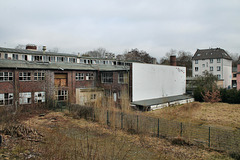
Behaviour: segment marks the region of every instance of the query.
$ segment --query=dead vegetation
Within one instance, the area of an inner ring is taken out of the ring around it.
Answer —
[[[240,128],[239,123],[240,125],[240,105],[238,104],[216,103],[205,103],[193,102],[195,103],[190,103],[188,104],[171,107],[164,108],[162,109],[149,112],[145,114],[153,117],[162,118],[166,119],[179,121],[184,122],[188,122],[202,124],[220,126],[227,127]]]
[[[97,123],[90,122],[83,119],[74,119],[68,116],[68,113],[52,112],[48,114],[42,114],[39,116],[35,116],[27,120],[23,121],[18,125],[13,125],[13,127],[3,127],[4,132],[4,144],[0,149],[0,154],[1,158],[12,159],[79,159],[157,159],[230,159],[229,157],[213,151],[209,151],[193,146],[183,144],[173,145],[171,141],[143,135],[129,134],[126,132],[103,126]],[[41,137],[41,141],[28,141],[28,136],[32,137],[31,139],[37,137]],[[12,132],[14,134],[8,134]]]

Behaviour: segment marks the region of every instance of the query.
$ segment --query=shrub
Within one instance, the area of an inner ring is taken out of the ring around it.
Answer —
[[[71,108],[71,112],[73,113],[73,117],[76,118],[83,118],[88,119],[93,117],[94,113],[94,109],[93,107],[85,106],[76,105],[72,105]]]

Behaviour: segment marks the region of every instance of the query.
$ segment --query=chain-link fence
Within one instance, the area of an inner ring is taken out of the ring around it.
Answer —
[[[122,129],[134,134],[142,134],[159,137],[169,138],[169,139],[178,137],[184,139],[187,143],[201,146],[206,147],[217,150],[229,151],[233,152],[238,153],[240,152],[240,130],[234,129],[230,129],[220,128],[213,126],[208,126],[191,123],[185,123],[174,121],[158,118],[151,117],[140,114],[127,113],[96,108],[94,108],[88,116],[83,118],[85,118],[96,121],[104,125],[108,125],[108,126],[117,128]],[[71,111],[75,112],[79,110],[79,106],[71,106]]]

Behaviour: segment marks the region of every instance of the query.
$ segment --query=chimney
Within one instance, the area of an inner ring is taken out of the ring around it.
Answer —
[[[45,44],[42,48],[42,50],[45,54],[46,48]]]
[[[170,56],[170,65],[173,66],[177,66],[176,60],[176,56],[175,55],[171,55],[173,56]]]
[[[26,47],[27,50],[37,50],[37,46],[33,44],[27,44]]]

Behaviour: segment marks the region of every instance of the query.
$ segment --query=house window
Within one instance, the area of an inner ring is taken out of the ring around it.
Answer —
[[[68,100],[68,91],[66,90],[58,90],[56,91],[55,92],[55,96],[56,100],[60,101],[64,101]]]
[[[3,93],[5,94],[0,94],[0,106],[3,105],[12,105],[13,103],[13,93]]]
[[[37,103],[45,102],[45,92],[35,92],[34,95],[34,102]]]
[[[195,67],[195,71],[198,71],[198,67]]]
[[[195,64],[198,64],[198,60],[195,60]]]
[[[101,76],[102,83],[113,83],[113,73],[111,72],[104,72],[106,73],[102,73]]]
[[[205,64],[202,64],[203,69],[205,66]]]
[[[217,63],[221,63],[221,59],[217,59]]]
[[[0,72],[0,82],[5,81],[12,81],[13,79],[13,73],[11,72]]]
[[[93,100],[97,99],[96,98],[96,94],[91,94],[91,95],[90,99]]]
[[[217,77],[219,79],[221,79],[221,75],[218,74]]]
[[[126,83],[127,82],[127,78],[126,73],[122,72],[119,72],[118,75],[118,83]]]
[[[31,92],[21,92],[23,93],[19,93],[19,103],[22,104],[31,104]]]
[[[237,77],[237,74],[233,74],[233,77]]]
[[[84,73],[76,73],[76,79],[77,81],[81,81],[84,80]]]
[[[94,80],[94,76],[93,73],[86,73],[86,80]]]
[[[31,79],[31,73],[29,72],[20,72],[19,75],[19,80],[22,81],[30,81]]]
[[[217,71],[221,71],[221,67],[219,66],[217,66]]]
[[[213,67],[211,65],[210,70],[211,71],[213,71]]]
[[[40,81],[45,79],[45,73],[41,72],[35,72],[34,75],[34,80],[36,81]]]
[[[196,77],[198,77],[197,73],[195,76]]]
[[[213,63],[213,59],[210,59],[210,63]]]

